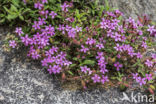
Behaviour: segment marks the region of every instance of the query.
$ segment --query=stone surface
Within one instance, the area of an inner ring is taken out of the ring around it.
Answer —
[[[129,17],[130,16],[136,19],[138,17],[136,16],[141,16],[145,14],[149,16],[151,20],[155,21],[156,23],[156,0],[108,0],[111,7],[117,8],[125,14],[125,17]],[[104,0],[100,0],[103,4],[104,4]]]

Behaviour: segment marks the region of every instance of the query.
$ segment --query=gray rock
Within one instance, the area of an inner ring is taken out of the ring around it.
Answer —
[[[156,23],[156,0],[108,0],[111,7],[117,8],[124,13],[126,18],[130,17],[130,16],[136,19],[137,19],[137,16],[141,16],[145,14],[149,16],[151,20],[155,21]],[[104,4],[104,0],[100,0],[101,3]]]

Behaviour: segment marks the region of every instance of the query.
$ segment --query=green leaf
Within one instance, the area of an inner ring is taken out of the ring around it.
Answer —
[[[8,14],[7,19],[10,20],[14,19],[18,17],[18,15],[9,15]]]
[[[10,10],[13,12],[18,12],[18,10],[15,6],[11,4],[11,6]]]
[[[69,70],[67,72],[71,75],[75,75]]]
[[[24,20],[24,17],[21,15],[19,15],[19,18],[22,20]]]
[[[84,62],[80,64],[80,66],[85,65],[94,65],[95,63],[95,61],[93,60],[85,60]]]
[[[29,8],[25,8],[27,9],[23,9],[25,10],[21,13],[25,13],[32,10]]]
[[[71,68],[76,66],[76,64],[71,64],[70,66]]]
[[[4,6],[3,8],[6,9],[4,10],[11,14],[12,13],[9,9]]]
[[[108,0],[105,0],[105,7],[106,11],[109,11],[110,8]]]
[[[13,5],[16,5],[14,6],[19,7],[19,0],[12,0]]]
[[[4,18],[0,20],[0,24],[1,23],[5,22],[5,18]]]

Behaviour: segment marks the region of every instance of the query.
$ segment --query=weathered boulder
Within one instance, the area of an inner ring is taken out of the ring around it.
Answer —
[[[129,18],[128,17],[130,16],[136,19],[138,17],[136,16],[141,16],[145,14],[149,16],[150,19],[156,22],[156,0],[108,0],[111,7],[117,8],[124,13],[125,17]],[[104,4],[104,0],[100,0],[102,4]]]

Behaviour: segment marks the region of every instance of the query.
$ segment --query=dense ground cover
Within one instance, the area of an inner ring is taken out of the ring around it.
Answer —
[[[76,80],[81,82],[84,89],[94,84],[112,85],[110,86],[118,85],[130,87],[133,81],[137,82],[142,86],[149,89],[153,94],[153,90],[155,90],[155,77],[154,73],[155,71],[154,66],[156,62],[156,55],[154,54],[150,57],[144,57],[147,47],[155,45],[152,38],[156,36],[156,27],[153,25],[151,25],[151,21],[145,16],[137,21],[131,18],[125,20],[121,18],[123,14],[118,10],[111,10],[107,4],[105,7],[97,6],[97,4],[93,4],[83,5],[79,7],[75,2],[70,2],[66,1],[61,3],[59,0],[52,3],[52,0],[31,1],[27,1],[21,2],[25,7],[29,7],[29,10],[27,11],[28,15],[21,17],[22,15],[16,16],[16,19],[21,18],[21,20],[25,20],[25,26],[17,27],[14,35],[9,35],[5,47],[10,46],[8,47],[17,48],[23,45],[29,48],[27,56],[35,60],[40,60],[43,67],[45,67],[50,74],[57,74],[62,76],[62,80]],[[18,11],[15,5],[12,4],[10,8],[14,11]],[[7,18],[9,20],[9,15],[13,15],[8,13]],[[7,12],[10,13],[8,9],[4,7]],[[28,11],[34,11],[29,13]]]

